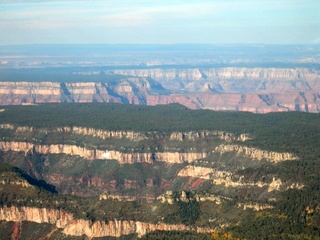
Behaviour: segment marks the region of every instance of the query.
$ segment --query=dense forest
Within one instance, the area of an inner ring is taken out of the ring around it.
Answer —
[[[27,126],[46,129],[70,126],[77,126],[108,130],[116,130],[141,132],[145,133],[154,131],[164,133],[210,130],[219,130],[239,135],[245,133],[251,137],[246,141],[237,143],[270,151],[289,152],[298,156],[298,160],[281,162],[277,164],[260,164],[238,170],[238,174],[258,179],[268,176],[279,176],[284,181],[295,181],[303,184],[303,189],[288,189],[280,193],[277,201],[272,203],[273,209],[256,212],[249,210],[242,212],[234,207],[237,201],[244,200],[235,198],[220,207],[191,200],[184,202],[177,201],[170,205],[155,203],[159,209],[162,220],[168,223],[178,222],[191,226],[201,223],[203,217],[208,212],[213,214],[219,211],[220,216],[225,214],[232,224],[221,229],[216,233],[200,235],[193,233],[165,232],[159,231],[147,234],[143,239],[195,239],[250,239],[320,239],[320,175],[320,114],[295,112],[271,113],[262,115],[243,112],[217,112],[205,110],[191,110],[181,105],[176,104],[151,107],[147,106],[112,104],[42,104],[30,106],[2,106],[0,114],[0,124],[13,124],[19,126]],[[156,217],[149,212],[153,205],[136,202],[125,203],[108,200],[102,202],[95,198],[80,198],[73,196],[68,196],[57,193],[54,186],[29,176],[21,170],[5,165],[0,165],[0,175],[27,179],[29,183],[37,186],[33,192],[20,192],[8,187],[2,187],[0,205],[17,204],[21,206],[25,204],[40,207],[52,206],[72,213],[78,218],[107,221],[114,218],[130,219],[144,221],[156,221]],[[125,176],[125,169],[140,171],[141,165],[137,164],[132,166],[124,166],[119,168]],[[29,202],[33,198],[43,199],[40,202]],[[109,209],[108,215],[104,213],[104,209]],[[77,202],[77,207],[69,203]]]
[[[89,104],[69,103],[71,104],[41,104],[33,106],[3,106],[4,111],[0,113],[0,124],[5,123],[15,124],[21,126],[31,126],[39,128],[47,128],[71,126],[91,127],[96,129],[132,131],[143,132],[158,131],[165,132],[203,130],[221,130],[237,134],[247,133],[251,135],[253,140],[246,143],[265,149],[276,151],[287,151],[303,155],[301,156],[311,155],[315,157],[319,145],[320,133],[320,115],[311,113],[293,112],[261,114],[255,114],[243,112],[217,112],[206,110],[191,110],[179,104],[161,105],[155,107],[117,104]]]

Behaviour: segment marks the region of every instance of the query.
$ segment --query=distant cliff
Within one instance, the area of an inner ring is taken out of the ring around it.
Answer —
[[[148,105],[179,103],[193,109],[230,110],[235,111],[246,111],[258,113],[289,111],[319,112],[320,74],[317,69],[297,68],[245,68],[227,67],[225,68],[214,68],[160,69],[156,68],[144,69],[110,70],[103,73],[112,76],[122,74],[123,78],[116,81],[96,82],[63,82],[58,83],[45,81],[41,82],[22,82],[0,82],[0,104],[4,105],[13,104],[39,103],[48,102],[113,102]],[[73,74],[82,74],[77,72]]]

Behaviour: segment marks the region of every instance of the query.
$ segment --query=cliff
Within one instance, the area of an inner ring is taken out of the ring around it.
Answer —
[[[211,176],[214,172],[215,171],[211,168],[202,167],[198,166],[186,166],[186,167],[179,171],[178,176],[183,177],[193,177],[200,178],[208,180],[211,179]]]
[[[252,159],[260,160],[264,159],[271,162],[277,163],[283,161],[291,160],[295,160],[298,158],[297,157],[290,153],[286,153],[286,152],[282,153],[270,151],[262,150],[254,148],[244,146],[234,145],[221,145],[217,147],[216,146],[215,152],[221,153],[221,154],[229,152],[234,152],[240,155],[242,154]]]
[[[161,81],[168,82],[174,80],[188,80],[197,81],[206,79],[215,80],[237,80],[246,79],[259,80],[272,81],[307,80],[319,80],[319,73],[316,69],[298,68],[257,68],[235,67],[226,67],[224,68],[197,68],[181,69],[177,68],[165,69],[154,69],[116,70],[112,71],[113,73],[130,76],[147,77],[151,78],[157,81]]]
[[[17,132],[24,132],[31,133],[36,130],[42,133],[54,132],[61,133],[69,133],[87,136],[97,137],[103,139],[127,139],[136,142],[142,141],[147,139],[151,137],[156,137],[163,138],[168,137],[170,141],[172,140],[181,141],[181,142],[186,140],[191,141],[196,141],[202,139],[208,139],[217,137],[222,140],[229,141],[227,142],[236,141],[245,141],[251,138],[248,134],[240,134],[238,137],[234,134],[222,131],[203,130],[201,131],[177,132],[173,132],[168,136],[165,135],[158,132],[146,132],[148,133],[129,131],[111,131],[99,129],[82,127],[77,126],[71,127],[61,127],[54,129],[47,129],[45,128],[37,129],[33,127],[23,126],[16,126],[12,124],[0,124],[0,129],[8,129],[13,130]]]
[[[154,224],[143,222],[138,222],[130,220],[113,220],[108,222],[108,223],[100,221],[90,222],[92,221],[81,219],[75,219],[72,214],[66,213],[58,210],[42,208],[24,207],[17,207],[13,206],[9,207],[5,206],[0,209],[0,220],[18,222],[27,221],[39,223],[49,223],[54,225],[58,228],[62,228],[64,234],[72,236],[81,236],[85,235],[90,238],[97,237],[118,237],[131,234],[136,234],[140,237],[151,231],[161,230],[170,231],[174,230],[177,231],[183,231],[190,230],[190,227],[180,224],[173,224],[175,225],[161,223]],[[212,230],[208,228],[193,228],[194,231],[203,233],[212,232]]]
[[[0,149],[4,151],[12,151],[25,152],[34,151],[38,153],[45,154],[65,154],[75,156],[79,156],[86,159],[91,160],[97,159],[106,160],[117,160],[120,164],[147,163],[152,163],[155,161],[159,161],[168,163],[172,164],[177,163],[191,162],[197,159],[205,158],[207,155],[207,153],[188,153],[168,152],[146,153],[124,153],[116,151],[110,150],[112,151],[106,150],[88,149],[84,147],[81,147],[74,145],[54,144],[50,145],[36,145],[31,143],[25,142],[0,142]]]
[[[211,131],[207,130],[205,131],[200,131],[180,132],[174,132],[170,134],[170,140],[184,141],[187,140],[196,141],[200,139],[209,139],[215,137],[217,137],[222,140],[230,142],[233,141],[241,141],[243,142],[251,138],[248,134],[239,134],[241,135],[237,136],[234,134],[222,131]]]
[[[118,81],[74,83],[64,82],[59,83],[51,82],[0,82],[0,105],[14,104],[54,102],[114,102],[136,104],[151,105],[175,103],[180,103],[192,109],[200,109],[242,111],[247,111],[257,113],[292,111],[319,112],[320,74],[318,70],[309,68],[254,68],[227,67],[223,68],[184,68],[160,69],[156,68],[144,69],[128,69],[107,71],[103,72],[108,75],[120,74],[124,77]]]
[[[41,154],[64,154],[81,157],[90,160],[98,159],[105,160],[117,160],[120,164],[147,163],[152,163],[155,161],[165,162],[170,164],[177,163],[191,162],[195,160],[204,158],[208,156],[208,153],[204,152],[200,153],[190,152],[186,153],[172,152],[136,153],[124,153],[112,150],[105,150],[91,149],[74,145],[57,144],[45,145],[39,145],[26,142],[4,142],[0,141],[0,149],[4,151],[10,151],[25,152],[34,151]],[[252,159],[260,160],[265,159],[268,161],[276,163],[281,161],[294,160],[298,158],[290,153],[283,153],[261,150],[259,149],[236,145],[221,145],[215,148],[215,151],[222,154],[228,152],[235,152],[239,155],[242,154]],[[201,173],[196,168],[193,168],[194,171]],[[205,172],[201,174],[209,174]]]

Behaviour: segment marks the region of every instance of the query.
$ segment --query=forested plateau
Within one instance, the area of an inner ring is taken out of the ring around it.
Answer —
[[[223,112],[207,110],[192,110],[180,104],[149,106],[108,103],[76,103],[50,104],[0,106],[0,227],[0,239],[37,239],[41,238],[52,239],[264,239],[320,239],[320,175],[320,115],[315,113],[292,112],[259,114],[244,112]]]

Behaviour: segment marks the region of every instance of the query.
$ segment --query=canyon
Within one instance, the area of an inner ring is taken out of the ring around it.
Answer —
[[[0,214],[0,229],[12,229],[0,235],[25,236],[35,228],[40,229],[37,236],[51,239],[78,238],[131,237],[135,238],[161,234],[175,234],[177,239],[184,234],[195,234],[209,237],[216,230],[222,234],[240,223],[242,229],[247,229],[249,219],[260,220],[288,225],[285,219],[292,220],[291,209],[287,210],[288,202],[299,201],[298,196],[311,196],[310,184],[317,185],[316,157],[319,138],[318,114],[302,113],[284,113],[262,114],[192,110],[178,104],[154,107],[117,104],[71,104],[44,104],[20,106],[3,106],[0,115],[0,191],[1,195]],[[300,214],[307,214],[306,222],[313,224],[312,216],[304,209],[317,209],[314,204],[308,202],[301,207]]]
[[[86,76],[104,75],[111,79],[114,75],[116,80],[107,80],[99,82],[70,82],[66,79],[55,82],[49,82],[45,80],[37,82],[19,80],[15,82],[4,81],[0,82],[0,104],[4,105],[15,104],[31,104],[53,102],[109,102],[151,105],[178,103],[192,109],[206,109],[218,111],[245,111],[257,113],[292,111],[319,112],[320,76],[319,71],[315,68],[304,68],[300,67],[288,68],[229,67],[220,68],[209,67],[205,68],[175,68],[121,69],[107,70],[95,72],[86,72]],[[83,72],[73,71],[72,75],[84,75]]]
[[[281,46],[253,45],[223,46],[178,44],[162,46],[154,45],[132,45],[93,46],[81,45],[7,46],[0,48],[0,165],[0,239],[116,239],[250,239],[315,239],[319,237],[320,202],[318,173],[320,168],[319,159],[320,119],[318,115],[320,111],[320,49],[318,45]]]

